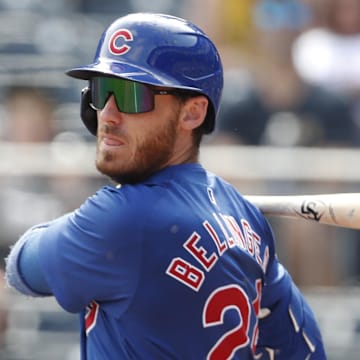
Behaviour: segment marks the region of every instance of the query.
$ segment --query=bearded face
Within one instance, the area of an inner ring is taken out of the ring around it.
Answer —
[[[142,181],[168,164],[173,155],[178,133],[178,124],[180,109],[180,104],[172,98],[172,102],[167,106],[160,106],[152,111],[147,113],[139,114],[125,114],[118,111],[112,98],[110,98],[106,106],[98,115],[97,153],[96,160],[96,166],[99,171],[121,184],[130,183],[137,183]],[[165,102],[169,96],[161,96],[161,101]]]

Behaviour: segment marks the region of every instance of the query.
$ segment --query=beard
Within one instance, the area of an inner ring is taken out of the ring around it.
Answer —
[[[154,128],[146,133],[146,136],[137,145],[135,151],[129,159],[118,158],[116,152],[110,151],[99,151],[99,145],[97,149],[96,168],[103,174],[109,177],[114,181],[120,184],[133,184],[141,182],[145,180],[155,173],[162,169],[166,165],[173,154],[177,131],[178,118],[179,114],[177,113],[169,117],[161,128]],[[115,125],[103,125],[102,133],[107,134],[112,134],[116,135],[119,131]]]

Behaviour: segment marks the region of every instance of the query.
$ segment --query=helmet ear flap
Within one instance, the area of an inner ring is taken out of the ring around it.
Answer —
[[[97,132],[97,115],[96,110],[94,110],[90,105],[91,101],[91,97],[90,88],[88,87],[83,88],[81,94],[80,115],[82,120],[89,132],[95,136],[96,136]]]

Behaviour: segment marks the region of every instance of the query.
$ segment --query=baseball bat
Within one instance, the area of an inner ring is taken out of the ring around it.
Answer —
[[[302,195],[267,196],[263,195],[249,195],[244,197],[258,207],[264,215],[285,217],[297,219],[301,219],[318,222],[318,223],[353,229],[360,229],[360,193],[336,193],[332,194]]]

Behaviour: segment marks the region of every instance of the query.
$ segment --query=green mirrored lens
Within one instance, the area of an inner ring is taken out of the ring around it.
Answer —
[[[154,95],[150,88],[144,84],[132,81],[111,77],[94,77],[91,81],[91,86],[92,104],[97,109],[103,109],[107,101],[111,95],[114,95],[118,110],[125,113],[138,113],[151,111],[154,106]]]

